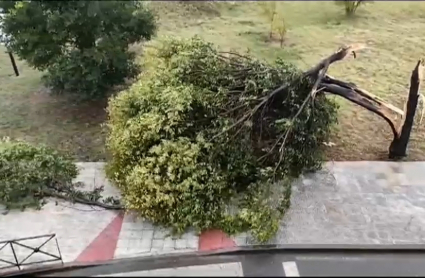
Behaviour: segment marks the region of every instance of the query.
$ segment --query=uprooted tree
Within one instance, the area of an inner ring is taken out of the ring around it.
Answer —
[[[394,135],[390,150],[391,156],[404,156],[417,98],[422,63],[418,62],[412,76],[412,86],[406,112],[400,110],[351,83],[338,80],[328,75],[327,70],[332,63],[342,60],[361,48],[356,46],[343,47],[308,71],[302,72],[292,65],[280,59],[271,65],[241,54],[220,52],[212,45],[197,38],[188,40],[169,40],[150,47],[145,56],[144,72],[137,83],[111,100],[108,108],[109,116],[107,145],[112,157],[107,166],[107,174],[121,190],[125,206],[151,221],[171,227],[178,233],[192,226],[198,230],[210,228],[220,228],[228,232],[248,230],[260,241],[267,240],[276,232],[278,221],[289,205],[291,180],[303,172],[315,169],[322,163],[322,145],[328,138],[331,126],[336,120],[336,106],[324,93],[329,93],[341,96],[377,114],[389,123]],[[404,115],[401,128],[392,120],[391,113]]]
[[[162,224],[180,233],[190,227],[198,229],[219,228],[231,233],[249,230],[257,240],[266,241],[275,234],[281,217],[289,205],[292,180],[303,172],[317,169],[322,164],[322,144],[328,140],[332,124],[336,121],[336,106],[324,93],[339,95],[377,114],[389,123],[394,135],[389,154],[394,157],[404,156],[418,99],[418,93],[423,63],[419,60],[412,74],[410,92],[405,111],[398,109],[351,83],[338,80],[326,74],[330,65],[345,58],[359,50],[358,46],[343,47],[304,73],[280,59],[271,65],[240,54],[220,52],[212,45],[197,38],[187,40],[169,40],[149,48],[144,58],[144,71],[137,83],[111,100],[109,106],[109,133],[107,145],[112,157],[107,168],[107,174],[121,190],[125,207],[156,223]],[[76,174],[75,165],[52,150],[8,141],[0,141],[0,175],[7,178],[0,180],[0,202],[12,206],[11,201],[20,200],[25,205],[42,205],[43,197],[55,197],[112,209],[123,209],[117,200],[106,200],[99,202],[99,192],[85,193],[76,189],[72,181]],[[391,117],[393,113],[404,116],[398,125]]]

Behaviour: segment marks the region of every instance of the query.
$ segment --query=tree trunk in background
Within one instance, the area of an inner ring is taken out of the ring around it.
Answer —
[[[13,52],[8,52],[13,68],[16,76],[19,76],[19,72],[17,67],[16,64],[14,57],[12,53]]]

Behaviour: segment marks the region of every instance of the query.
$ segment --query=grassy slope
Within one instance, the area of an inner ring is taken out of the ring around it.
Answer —
[[[331,2],[280,2],[280,9],[284,14],[289,29],[283,50],[277,41],[267,42],[268,25],[259,15],[257,2],[244,2],[233,5],[226,3],[217,3],[220,16],[209,10],[201,12],[192,6],[205,7],[205,4],[192,3],[190,7],[172,2],[150,3],[160,16],[160,24],[159,35],[168,35],[188,37],[197,34],[227,49],[242,51],[248,50],[257,57],[270,60],[280,56],[293,61],[303,68],[307,68],[342,45],[357,42],[366,43],[369,48],[361,53],[359,59],[341,62],[331,68],[331,74],[340,78],[354,82],[368,90],[389,100],[401,107],[406,95],[410,73],[417,59],[425,55],[423,48],[425,41],[425,2],[377,2],[360,9],[355,20],[344,20],[342,9]],[[67,105],[64,98],[49,96],[40,84],[40,74],[18,61],[21,77],[8,76],[14,74],[6,53],[0,47],[0,136],[21,137],[33,142],[40,142],[74,153],[78,159],[96,161],[104,158],[103,141],[100,125],[106,117],[103,110],[105,102]],[[340,123],[332,141],[337,145],[329,149],[328,158],[338,160],[357,160],[364,159],[373,160],[385,158],[391,137],[390,129],[381,119],[343,100],[337,100],[341,103],[340,116]],[[410,145],[410,160],[425,159],[425,127],[414,128]]]
[[[230,4],[220,4],[221,17],[208,17],[204,15],[189,19],[194,13],[189,11],[183,16],[184,12],[175,7],[168,13],[161,12],[161,33],[169,35],[190,36],[196,34],[223,47],[243,51],[249,49],[255,56],[269,60],[279,56],[292,60],[302,68],[308,68],[344,44],[357,43],[365,43],[369,48],[359,53],[359,59],[342,62],[331,67],[330,74],[347,81],[351,81],[402,108],[407,94],[411,71],[418,59],[425,56],[423,46],[425,42],[425,2],[376,2],[358,10],[358,16],[354,19],[346,20],[342,8],[330,2],[279,2],[279,8],[284,15],[289,29],[283,50],[277,41],[271,42],[267,40],[269,25],[259,15],[259,8],[256,2],[237,3],[230,8]],[[342,99],[336,99],[341,104],[340,115],[340,123],[335,132],[332,142],[337,144],[328,151],[328,159],[341,160],[371,160],[386,159],[388,149],[392,136],[389,126],[378,117]],[[409,148],[410,154],[408,160],[425,160],[425,130],[424,125],[413,130]],[[164,7],[156,7],[161,11]]]
[[[62,97],[52,97],[41,85],[41,73],[31,69],[21,61],[17,61],[20,77],[15,77],[8,55],[4,52],[4,48],[0,47],[0,137],[7,136],[13,138],[21,138],[33,143],[42,143],[74,154],[77,159],[85,161],[95,161],[104,158],[103,141],[100,125],[105,119],[104,107],[106,102],[98,103],[93,102],[81,105],[68,101]]]

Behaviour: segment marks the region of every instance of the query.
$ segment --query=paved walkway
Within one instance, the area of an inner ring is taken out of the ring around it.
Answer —
[[[406,162],[402,163],[380,162],[339,162],[326,164],[324,170],[301,178],[293,185],[292,203],[291,208],[283,219],[278,235],[270,243],[283,244],[300,243],[381,244],[412,243],[425,243],[425,198],[425,162]],[[102,260],[158,253],[185,252],[224,246],[256,244],[249,235],[239,235],[231,239],[217,231],[208,232],[199,237],[193,233],[187,233],[180,239],[169,237],[166,231],[138,219],[133,216],[77,204],[73,205],[65,202],[52,200],[40,210],[12,211],[5,215],[0,214],[0,241],[18,238],[52,233],[56,234],[64,261],[85,261]],[[106,195],[115,195],[119,193],[106,180],[102,169],[103,163],[79,163],[80,173],[78,179],[90,187],[104,185]],[[10,249],[5,248],[0,251],[0,259],[7,257],[12,260]],[[58,252],[52,241],[41,248],[50,252]],[[19,260],[26,257],[29,251],[17,248]],[[42,239],[27,241],[30,246],[42,244]],[[36,259],[39,254],[31,257],[31,261]],[[4,265],[0,261],[0,268]]]
[[[314,174],[305,176],[294,184],[291,200],[291,208],[282,221],[278,235],[272,242],[280,244],[302,243],[357,244],[390,244],[425,243],[425,162],[420,162],[340,162],[336,163],[327,163],[323,170]],[[237,241],[238,245],[246,245],[252,243],[251,237],[238,236]]]

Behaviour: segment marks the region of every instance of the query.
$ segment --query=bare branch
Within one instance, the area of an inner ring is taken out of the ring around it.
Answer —
[[[305,72],[305,75],[315,75],[321,70],[328,64],[330,65],[336,62],[344,59],[351,54],[355,55],[356,51],[358,51],[365,48],[366,47],[362,44],[353,44],[353,45],[341,47],[341,48],[330,56],[324,59],[318,64],[314,67]]]

